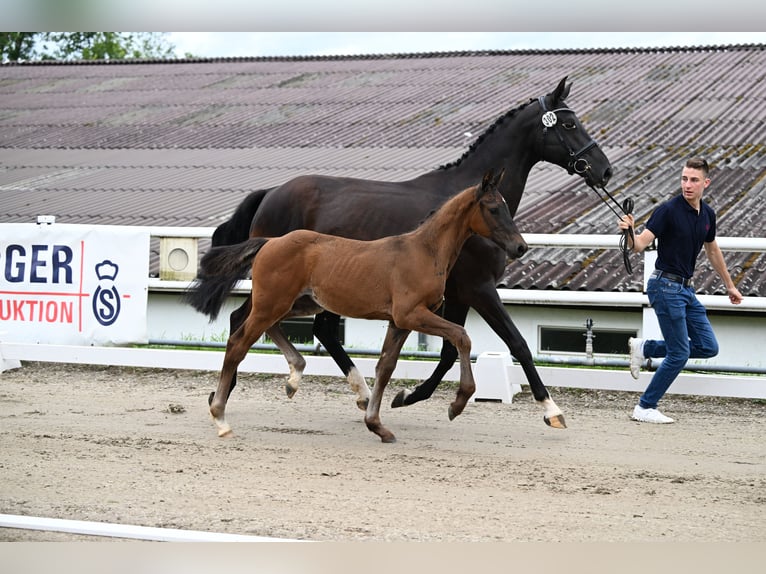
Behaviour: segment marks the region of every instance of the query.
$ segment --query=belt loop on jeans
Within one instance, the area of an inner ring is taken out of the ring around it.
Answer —
[[[681,276],[668,272],[655,269],[652,273],[650,277],[655,279],[664,278],[672,282],[680,283],[685,287],[692,287],[692,282],[691,278],[685,278]]]

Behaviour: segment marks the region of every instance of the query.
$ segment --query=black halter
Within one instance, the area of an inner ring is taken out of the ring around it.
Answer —
[[[561,132],[556,114],[562,111],[568,111],[575,113],[571,109],[564,107],[548,110],[546,105],[544,96],[539,96],[538,101],[543,111],[542,121],[543,125],[543,140],[549,128],[552,128],[563,148],[567,150],[570,159],[566,166],[568,173],[582,175],[591,169],[590,163],[581,156],[598,144],[592,139],[576,152],[564,138]],[[609,202],[607,198],[613,202],[625,215],[632,213],[634,206],[633,198],[626,198],[622,205],[612,196],[606,188],[602,187],[606,197],[602,196],[594,186],[589,183],[587,184],[596,194],[612,211],[621,220],[621,216]],[[633,270],[629,258],[630,250],[630,243],[633,239],[633,232],[632,228],[625,229],[620,240],[620,249],[623,255],[623,260],[627,273],[632,274]]]

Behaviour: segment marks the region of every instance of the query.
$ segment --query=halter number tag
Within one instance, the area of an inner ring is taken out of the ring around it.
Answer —
[[[557,118],[556,114],[552,111],[547,111],[542,116],[542,124],[546,127],[553,127],[557,122]]]

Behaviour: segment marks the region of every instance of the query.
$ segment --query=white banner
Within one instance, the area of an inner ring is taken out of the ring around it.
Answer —
[[[138,228],[63,224],[0,224],[0,338],[5,341],[56,344],[116,345],[147,342],[147,313],[149,250],[149,232]]]

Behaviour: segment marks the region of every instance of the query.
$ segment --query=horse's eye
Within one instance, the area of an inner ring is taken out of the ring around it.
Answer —
[[[495,215],[496,215],[499,213],[499,209],[496,207],[491,207],[493,208],[489,208],[489,210],[490,214]]]
[[[566,122],[562,123],[562,125],[565,130],[573,130],[577,128],[576,124],[572,122]]]

